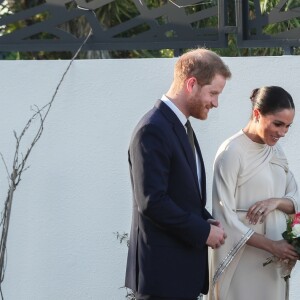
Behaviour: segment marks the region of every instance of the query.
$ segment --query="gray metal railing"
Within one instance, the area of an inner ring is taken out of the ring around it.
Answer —
[[[82,50],[94,50],[173,49],[177,51],[188,48],[199,46],[205,46],[209,48],[228,48],[228,35],[235,35],[238,48],[266,47],[282,47],[287,54],[291,54],[293,47],[300,47],[300,29],[297,25],[300,15],[300,1],[295,1],[294,7],[288,7],[289,1],[278,1],[277,6],[262,14],[259,0],[250,1],[246,0],[201,1],[197,0],[167,0],[162,4],[154,8],[148,7],[147,0],[132,0],[130,6],[134,13],[131,19],[119,20],[119,24],[111,24],[103,23],[101,16],[105,10],[109,14],[109,6],[117,1],[101,0],[72,0],[44,0],[42,4],[11,14],[2,15],[0,21],[0,29],[15,23],[23,24],[20,29],[0,35],[0,52],[15,51],[76,51],[92,27],[92,34]],[[274,33],[267,29],[272,24],[284,24],[285,31]],[[76,26],[84,26],[77,35],[69,29]],[[40,14],[45,17],[39,22],[32,21],[33,17]],[[228,13],[231,12],[231,20]],[[0,4],[5,2],[0,0]]]

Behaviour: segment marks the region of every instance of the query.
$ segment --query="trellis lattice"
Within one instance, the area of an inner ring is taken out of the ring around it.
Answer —
[[[252,4],[254,8],[254,12],[251,16],[249,6],[250,1],[238,0],[236,3],[237,36],[237,43],[240,48],[263,47],[282,47],[288,55],[292,47],[300,47],[300,1],[296,0],[292,1],[288,0],[282,0],[278,1],[277,5],[271,9],[267,9],[262,13],[259,0],[252,1]],[[272,26],[276,26],[277,30],[272,33]],[[283,28],[279,33],[278,30],[279,27]]]
[[[282,47],[286,50],[300,45],[300,26],[297,27],[300,15],[300,1],[294,1],[294,6],[289,5],[291,1],[278,1],[277,6],[262,13],[259,0],[250,1],[244,0],[231,1],[227,0],[220,1],[214,0],[172,0],[159,1],[157,7],[150,7],[147,0],[132,0],[126,1],[130,17],[125,15],[113,23],[107,15],[114,14],[114,5],[122,0],[41,0],[37,6],[11,14],[4,14],[0,20],[0,51],[75,51],[85,38],[91,28],[93,33],[82,50],[96,50],[171,49],[177,50],[199,46],[204,46],[212,48],[226,48],[228,44],[228,34],[233,34],[237,36],[237,46],[241,48],[250,47]],[[1,28],[15,23],[22,24],[20,29],[1,35]],[[274,34],[269,30],[270,24],[288,24],[282,32]],[[228,18],[229,4],[234,9],[235,19],[233,24],[229,24]],[[39,22],[39,15],[43,16]],[[5,1],[0,0],[0,5]],[[250,14],[250,4],[252,9]]]

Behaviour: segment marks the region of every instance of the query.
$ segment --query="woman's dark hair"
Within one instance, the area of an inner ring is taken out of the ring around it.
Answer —
[[[287,91],[282,88],[278,86],[267,86],[255,89],[254,89],[250,97],[252,104],[252,109],[258,109],[262,115],[273,114],[280,111],[284,109],[295,109],[294,103],[292,97]]]

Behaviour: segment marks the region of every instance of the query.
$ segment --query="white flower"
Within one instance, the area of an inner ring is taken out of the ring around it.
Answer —
[[[292,232],[295,237],[300,237],[300,224],[295,224],[292,228]]]

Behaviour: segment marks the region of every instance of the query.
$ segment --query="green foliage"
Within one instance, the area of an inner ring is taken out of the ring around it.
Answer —
[[[48,52],[41,51],[37,52],[9,52],[4,54],[6,60],[15,60],[38,59],[71,59],[73,55],[71,52],[64,52],[60,53],[54,52]],[[46,20],[50,17],[48,11],[40,14],[34,15],[31,18],[19,20],[18,22],[8,24],[1,32],[1,35],[9,34],[10,33],[19,30]],[[13,5],[5,5],[6,12],[2,15],[7,15],[17,13],[26,9],[34,7],[41,4],[45,3],[45,0],[28,0],[26,1],[23,0],[19,1],[13,1]],[[32,39],[44,39],[51,38],[50,34],[43,33],[39,35],[32,36]]]
[[[286,221],[286,232],[285,230],[282,234],[282,237],[289,243],[293,245],[298,254],[300,254],[300,237],[296,236],[293,231],[293,227],[300,224],[299,223],[300,214],[299,213],[292,217],[288,217]]]
[[[115,0],[94,11],[98,20],[103,28],[111,28],[138,16],[139,12],[133,0]],[[82,51],[77,58],[152,58],[156,57],[167,58],[174,57],[175,53],[173,49],[156,50],[96,51]],[[283,55],[285,50],[280,47],[269,48],[238,48],[235,34],[228,34],[228,48],[211,48],[221,56],[275,56]],[[59,52],[51,52],[39,51],[37,52],[10,52],[3,55],[6,59],[70,59],[73,55],[71,51]],[[0,34],[4,35],[37,23],[45,21],[50,15],[46,12],[34,16],[0,28]],[[75,20],[71,20],[66,24],[61,24],[60,28],[68,32],[77,37],[84,37],[91,28],[84,17],[80,17]],[[263,33],[270,35],[274,35],[300,27],[300,21],[298,17],[293,19],[280,22],[273,24],[269,24],[263,28]],[[19,1],[10,1],[11,5],[8,12],[2,14],[16,13],[29,8],[45,3],[45,0],[21,0]],[[214,6],[217,4],[217,0],[213,0],[191,6],[189,5],[183,8],[187,15],[194,14]],[[192,28],[196,29],[203,28],[218,28],[218,20],[216,15],[202,20],[191,23]],[[260,0],[260,10],[263,15],[268,14],[280,3],[280,0]],[[150,29],[146,23],[117,35],[120,37],[133,37]],[[236,26],[235,7],[235,0],[230,0],[228,9],[227,16],[229,26]],[[168,3],[168,0],[138,0],[149,9],[161,7]],[[300,7],[300,0],[289,0],[282,6],[281,12]],[[252,20],[258,16],[255,10],[254,1],[249,0],[249,15]],[[30,37],[33,39],[52,39],[51,35],[44,33]],[[298,47],[293,49],[294,54],[300,55],[300,48]],[[71,1],[67,9],[74,9],[76,5]],[[165,34],[173,35],[177,33],[170,31]],[[158,18],[156,22],[164,22],[164,20]],[[184,52],[189,49],[181,49]]]

